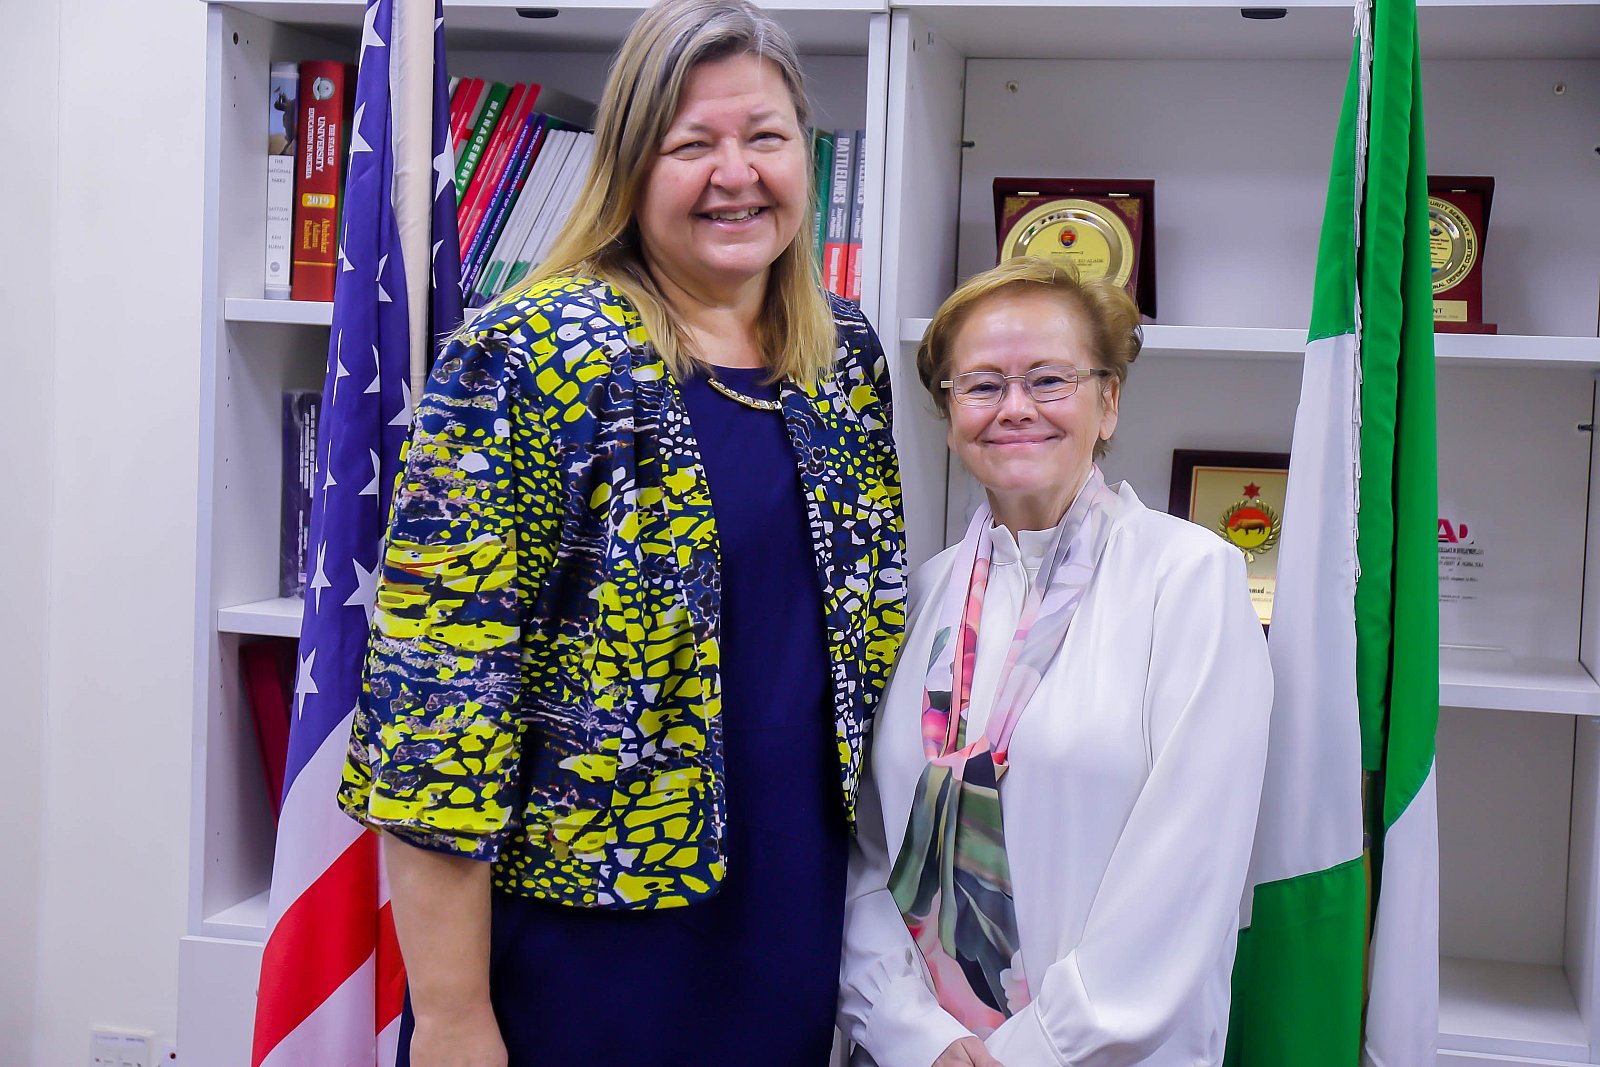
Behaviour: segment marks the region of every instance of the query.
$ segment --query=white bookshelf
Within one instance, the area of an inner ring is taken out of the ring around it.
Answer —
[[[222,608],[217,611],[216,627],[219,632],[231,634],[299,638],[305,601],[297,597],[276,597]]]
[[[270,323],[300,325],[329,326],[332,322],[332,302],[287,300],[239,297],[230,297],[223,302],[226,321],[234,323]]]
[[[1552,1059],[1567,1062],[1588,1062],[1588,1035],[1564,971],[1558,966],[1443,957],[1440,966],[1440,1040],[1459,1051]]]
[[[356,59],[364,8],[359,0],[233,0],[209,4],[204,277],[201,344],[200,561],[195,610],[198,674],[193,695],[194,751],[187,935],[180,947],[179,1023],[185,1062],[225,1065],[248,1063],[256,974],[266,933],[275,830],[250,717],[238,675],[238,649],[249,640],[298,637],[304,601],[277,597],[282,392],[322,386],[333,305],[262,298],[268,66],[273,60]],[[540,81],[590,101],[599,99],[611,54],[646,3],[593,0],[561,5],[554,19],[527,19],[502,0],[450,1],[446,10],[446,39],[451,71],[496,79]],[[865,277],[876,276],[888,79],[887,6],[879,0],[783,0],[766,6],[788,27],[803,52],[816,125],[869,131]]]
[[[931,0],[790,0],[775,7],[805,51],[819,125],[868,130],[864,304],[891,352],[912,561],[937,551],[969,502],[971,485],[947,463],[943,434],[910,364],[929,317],[955,281],[993,262],[992,177],[1017,174],[1155,178],[1160,313],[1147,328],[1107,475],[1128,479],[1154,507],[1165,502],[1173,448],[1289,449],[1329,154],[1351,46],[1348,3],[1288,2],[1284,20],[1243,21],[1236,3]],[[1443,913],[1440,1064],[1479,1067],[1600,1061],[1600,686],[1589,668],[1600,661],[1600,539],[1600,473],[1587,431],[1600,364],[1600,214],[1570,208],[1594,201],[1594,114],[1600,113],[1600,3],[1423,3],[1420,14],[1431,171],[1494,174],[1498,180],[1485,261],[1486,313],[1499,335],[1438,335],[1442,504],[1483,532],[1501,580],[1449,617],[1441,663],[1440,816]],[[302,602],[276,598],[279,398],[284,388],[320,386],[332,305],[260,299],[266,67],[272,59],[354,58],[363,6],[356,0],[248,0],[210,5],[199,579],[196,606],[197,662],[189,932],[181,948],[180,1021],[186,1061],[245,1063],[275,834],[236,671],[239,642],[298,634]],[[498,78],[534,76],[595,100],[610,53],[644,3],[585,0],[550,20],[521,19],[510,0],[447,4],[452,69]]]
[[[1594,199],[1592,114],[1600,110],[1600,5],[1592,3],[1423,3],[1419,14],[1431,173],[1492,174],[1498,180],[1485,253],[1486,314],[1498,335],[1438,334],[1441,513],[1474,529],[1489,577],[1442,611],[1440,771],[1441,902],[1441,1065],[1487,1067],[1600,1061],[1600,737],[1598,569],[1600,481],[1589,430],[1600,363],[1600,217],[1555,218],[1544,204]],[[910,0],[894,9],[881,309],[897,340],[899,411],[928,409],[912,363],[930,315],[954,283],[995,261],[992,179],[1006,175],[1154,179],[1159,306],[1124,392],[1118,436],[1104,465],[1109,479],[1127,479],[1151,507],[1166,504],[1175,448],[1288,452],[1292,436],[1329,158],[1348,68],[1351,16],[1347,3],[1287,3],[1286,19],[1248,22],[1226,3]],[[942,456],[942,427],[926,420],[898,427],[915,561],[956,535],[977,498],[971,479]]]
[[[270,893],[264,890],[248,898],[206,917],[204,921],[203,935],[210,937],[241,940],[253,942],[261,939],[267,924]]]

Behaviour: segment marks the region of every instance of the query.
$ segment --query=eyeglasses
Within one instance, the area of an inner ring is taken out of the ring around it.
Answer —
[[[1080,370],[1070,365],[1046,365],[1033,368],[1023,374],[1005,375],[997,371],[984,370],[967,372],[941,382],[942,387],[949,390],[957,403],[974,407],[990,407],[998,405],[1004,397],[1009,380],[1020,380],[1029,397],[1036,402],[1043,403],[1066,399],[1076,392],[1080,381],[1090,378],[1111,376],[1113,372],[1102,368]]]

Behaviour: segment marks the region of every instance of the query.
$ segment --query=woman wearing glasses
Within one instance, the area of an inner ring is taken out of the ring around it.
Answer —
[[[1120,288],[1078,281],[1045,261],[1024,258],[971,278],[941,306],[918,353],[918,372],[948,423],[948,444],[987,492],[962,541],[925,564],[912,578],[906,644],[878,715],[847,902],[841,1024],[857,1047],[855,1062],[888,1067],[1191,1067],[1222,1062],[1239,910],[1261,789],[1273,683],[1239,552],[1210,532],[1144,507],[1129,485],[1107,486],[1096,464],[1116,428],[1123,384],[1140,345],[1137,309]]]

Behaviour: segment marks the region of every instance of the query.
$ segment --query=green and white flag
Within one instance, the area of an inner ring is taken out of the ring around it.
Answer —
[[[1365,0],[1357,8],[1357,39],[1332,167],[1318,259],[1315,296],[1293,441],[1270,644],[1276,689],[1264,796],[1234,976],[1234,999],[1226,1062],[1232,1067],[1432,1067],[1438,1027],[1438,886],[1434,751],[1438,709],[1438,622],[1436,413],[1426,174],[1415,0]]]

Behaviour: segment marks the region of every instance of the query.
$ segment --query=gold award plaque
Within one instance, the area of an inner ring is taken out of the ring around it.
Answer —
[[[1479,242],[1476,229],[1463,211],[1452,202],[1431,196],[1428,201],[1430,249],[1433,293],[1437,294],[1455,287],[1470,273],[1478,258]]]
[[[1105,277],[1117,286],[1126,286],[1134,268],[1133,239],[1127,224],[1116,211],[1088,199],[1067,198],[1049,200],[1025,214],[1012,226],[1003,243],[1003,259],[1030,255],[1073,262],[1080,279],[1085,281]]]

